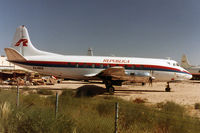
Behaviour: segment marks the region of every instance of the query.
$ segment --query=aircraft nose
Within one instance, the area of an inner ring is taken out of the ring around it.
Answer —
[[[186,77],[187,80],[188,78],[188,80],[192,78],[192,74],[188,74]]]
[[[188,80],[192,78],[192,74],[186,70],[185,69],[186,75],[183,77],[186,77],[184,78]]]
[[[184,79],[187,80],[191,79],[192,78],[192,74],[188,71],[186,69],[182,68],[182,70],[185,74],[184,75]]]

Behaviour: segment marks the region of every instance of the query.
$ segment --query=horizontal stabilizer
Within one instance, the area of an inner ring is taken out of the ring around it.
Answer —
[[[10,61],[18,61],[23,62],[27,60],[18,52],[12,48],[5,48],[5,51],[7,56],[7,60]]]

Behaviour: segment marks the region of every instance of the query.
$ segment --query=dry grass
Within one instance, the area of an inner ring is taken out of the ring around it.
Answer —
[[[9,115],[11,111],[11,108],[9,103],[7,102],[5,102],[0,105],[1,119],[6,120],[7,120]]]
[[[136,103],[132,102],[128,102],[117,98],[112,96],[93,96],[75,97],[76,93],[72,91],[64,91],[59,97],[59,105],[57,117],[55,117],[55,95],[44,98],[39,96],[39,94],[20,95],[20,106],[16,108],[15,104],[16,96],[16,92],[12,90],[0,93],[0,101],[2,101],[0,105],[0,111],[1,115],[0,122],[0,132],[14,133],[23,132],[27,132],[36,133],[40,132],[51,133],[57,133],[61,132],[68,133],[95,133],[93,132],[102,133],[107,133],[114,132],[114,106],[117,101],[119,104],[119,132],[122,133],[190,133],[188,132],[197,133],[200,131],[200,120],[197,119],[190,116],[185,112],[185,108],[183,106],[176,104],[172,102],[166,102],[160,103],[157,107],[153,106],[148,106],[143,103],[143,99],[136,100]]]

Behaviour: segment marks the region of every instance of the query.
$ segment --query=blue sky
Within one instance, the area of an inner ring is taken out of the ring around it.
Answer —
[[[141,57],[163,58],[170,57],[175,60],[179,61],[183,53],[187,54],[191,63],[195,65],[200,63],[199,59],[200,55],[200,0],[0,0],[0,54],[5,54],[3,49],[11,44],[16,28],[20,25],[25,25],[28,29],[31,40],[34,46],[39,49],[64,54],[72,54],[85,55],[89,47],[94,48],[94,55],[113,55],[118,56]]]

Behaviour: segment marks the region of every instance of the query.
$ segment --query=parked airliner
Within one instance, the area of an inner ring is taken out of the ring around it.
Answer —
[[[93,56],[81,56],[67,55],[63,55],[42,51],[35,48],[32,44],[30,40],[28,32],[25,26],[23,25],[17,28],[12,44],[10,48],[5,48],[6,53],[8,61],[16,64],[22,67],[45,74],[52,75],[56,76],[56,77],[82,80],[95,79],[104,81],[106,88],[108,92],[113,93],[114,89],[113,85],[122,85],[122,81],[123,82],[128,80],[134,82],[147,82],[150,77],[155,81],[161,81],[169,83],[170,81],[185,80],[192,78],[192,75],[187,71],[178,65],[177,61],[166,59],[140,58],[122,57]],[[165,90],[170,91],[169,85]]]
[[[191,78],[195,80],[200,80],[200,66],[195,66],[190,64],[188,60],[186,55],[184,53],[181,59],[181,67],[182,67],[191,73],[193,77]]]

